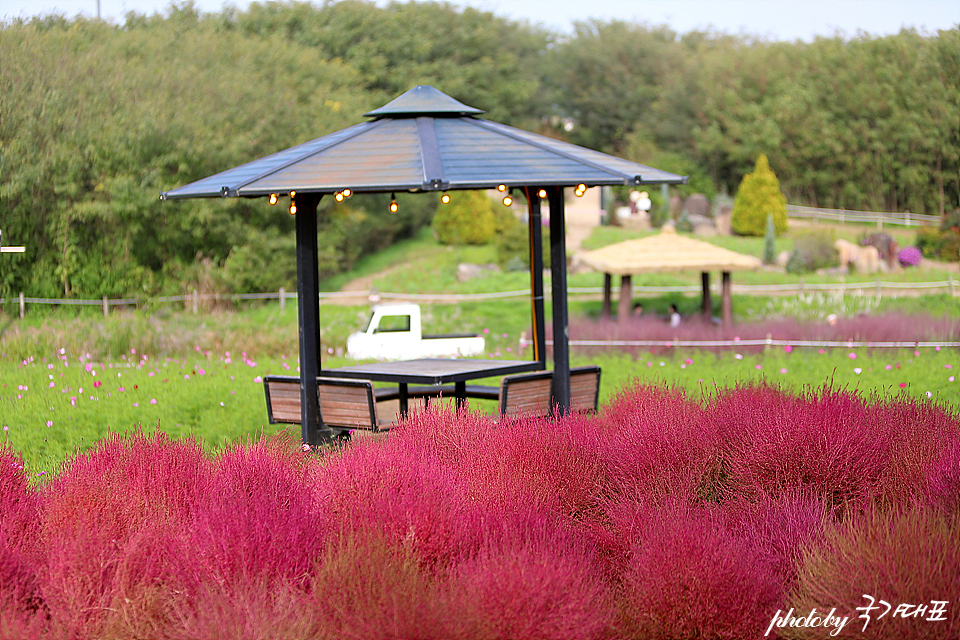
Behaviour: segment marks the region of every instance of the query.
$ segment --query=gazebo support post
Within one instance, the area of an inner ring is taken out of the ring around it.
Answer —
[[[710,273],[705,271],[701,273],[702,289],[702,313],[704,318],[709,321],[712,316],[712,304],[710,288]]]
[[[722,274],[722,320],[723,326],[730,326],[732,322],[731,283],[731,277],[730,272],[724,271]]]
[[[559,416],[568,413],[570,405],[569,322],[568,318],[566,268],[564,195],[562,187],[557,186],[547,188],[550,211],[550,220],[552,307],[554,372],[553,381],[553,398]]]
[[[531,323],[533,334],[533,359],[539,361],[544,369],[546,368],[546,348],[544,298],[541,201],[538,195],[539,189],[529,187],[526,191],[528,206],[528,235],[530,243],[531,295],[532,314]]]
[[[632,299],[632,276],[628,274],[621,276],[621,284],[619,301],[618,306],[618,322],[627,322],[631,315]]]
[[[603,320],[610,320],[612,315],[612,306],[611,302],[612,294],[612,277],[610,273],[604,273],[603,297],[602,316]]]
[[[316,446],[331,439],[331,431],[323,428],[319,420],[319,406],[316,381],[320,369],[319,352],[320,343],[317,220],[317,207],[321,197],[317,194],[303,194],[295,198],[298,210],[296,215],[297,271],[300,366],[301,426],[302,439],[305,444]]]

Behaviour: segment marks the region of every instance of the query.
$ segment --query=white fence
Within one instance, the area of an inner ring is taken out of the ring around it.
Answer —
[[[811,283],[773,284],[733,284],[731,293],[745,295],[792,295],[815,292],[826,292],[841,296],[849,294],[881,297],[886,294],[895,297],[906,291],[922,294],[947,293],[953,297],[960,295],[960,281],[951,277],[945,281],[911,282],[886,282],[879,280],[872,282]],[[142,303],[157,304],[183,304],[186,309],[198,314],[200,303],[243,300],[278,300],[282,310],[288,300],[297,300],[297,293],[281,289],[277,292],[234,294],[201,294],[196,291],[183,295],[157,297],[144,300],[132,299],[110,299],[105,296],[98,300],[62,299],[26,297],[21,293],[18,298],[20,317],[24,317],[27,304],[99,306],[106,317],[112,307],[138,306]],[[352,299],[358,304],[389,300],[441,304],[496,299],[528,297],[530,290],[521,290],[467,294],[429,293],[425,294],[364,291],[325,292],[320,294],[320,299]],[[700,285],[674,286],[641,286],[632,287],[633,294],[700,293]],[[567,292],[572,295],[594,296],[603,294],[602,287],[570,287]],[[720,285],[715,282],[710,291],[720,295]],[[544,294],[550,294],[551,288],[547,284]],[[7,300],[0,298],[0,304],[6,304]]]
[[[816,223],[822,220],[837,221],[841,223],[875,223],[878,229],[882,229],[884,224],[910,227],[914,226],[935,225],[939,224],[940,217],[936,215],[916,214],[908,212],[898,213],[873,212],[818,208],[795,205],[787,205],[787,213],[788,217],[811,219]]]

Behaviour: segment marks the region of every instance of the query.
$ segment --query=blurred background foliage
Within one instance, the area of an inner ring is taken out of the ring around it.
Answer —
[[[225,291],[272,290],[295,287],[294,222],[281,206],[269,207],[265,200],[194,200],[162,204],[159,192],[343,128],[416,84],[431,84],[496,120],[691,176],[690,193],[733,194],[760,154],[766,154],[790,203],[826,207],[945,214],[957,209],[960,190],[960,28],[927,35],[907,29],[894,36],[836,37],[786,43],[715,32],[676,33],[666,27],[619,21],[586,21],[566,35],[478,10],[431,2],[376,4],[359,0],[315,4],[270,1],[206,14],[189,2],[171,4],[163,14],[128,14],[123,24],[54,15],[0,23],[0,225],[5,243],[27,245],[27,253],[6,255],[0,267],[0,297],[23,291],[38,297],[152,296],[205,287]],[[398,194],[399,213],[388,214],[389,194],[321,202],[320,265],[323,277],[346,271],[359,259],[431,224],[438,198]]]

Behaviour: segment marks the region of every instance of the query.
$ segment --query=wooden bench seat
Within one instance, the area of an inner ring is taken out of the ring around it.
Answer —
[[[336,430],[361,429],[377,432],[387,430],[390,421],[379,418],[376,409],[377,403],[397,398],[395,389],[374,390],[371,381],[318,377],[316,381],[319,407],[319,419],[327,426]],[[292,376],[265,376],[263,380],[269,424],[284,423],[301,424],[300,378]]]

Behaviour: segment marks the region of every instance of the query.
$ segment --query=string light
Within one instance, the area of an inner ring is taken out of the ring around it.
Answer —
[[[505,184],[501,184],[496,188],[501,192],[506,192],[507,190],[507,188]]]
[[[391,202],[389,206],[389,209],[391,213],[397,213],[397,212],[399,208],[397,203],[395,199],[395,194],[391,194]]]
[[[297,212],[297,207],[295,201],[291,200],[290,206],[289,207],[289,211],[290,215],[295,215]]]
[[[336,192],[334,196],[334,197],[337,202],[341,202],[343,201],[345,196],[344,196],[343,192]]]
[[[289,191],[289,196],[291,199],[295,197],[296,195],[296,191],[291,191],[290,193]]]
[[[278,194],[274,193],[270,193],[268,201],[270,205],[276,205],[279,199]]]
[[[441,197],[441,202],[444,204],[448,204],[450,201],[450,197],[448,193],[444,192]]]
[[[508,193],[503,199],[503,204],[506,206],[511,206],[513,202],[512,196]]]
[[[547,193],[545,189],[540,189],[538,192],[538,197],[542,199],[544,199],[547,197]]]
[[[345,189],[341,192],[344,198],[350,198],[352,194],[352,190],[348,188],[346,189]]]
[[[575,196],[579,197],[583,196],[587,188],[585,184],[581,183],[576,187],[575,192]]]

